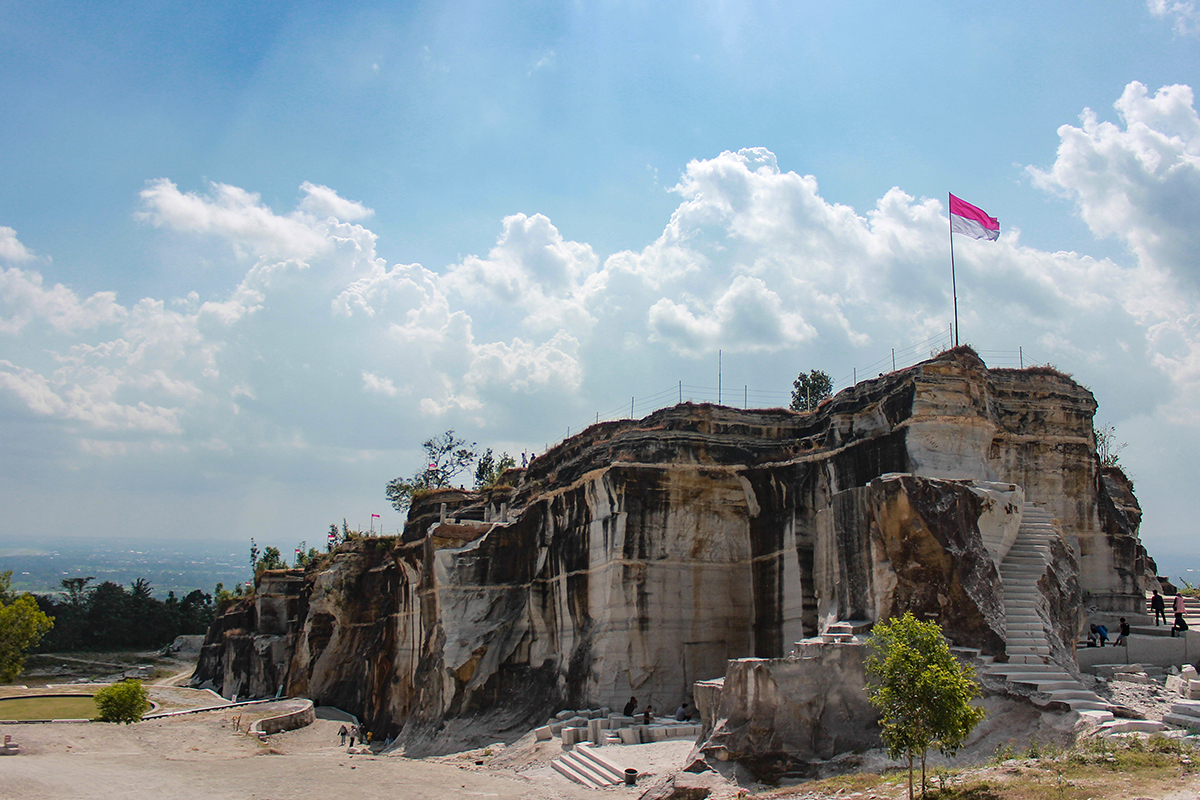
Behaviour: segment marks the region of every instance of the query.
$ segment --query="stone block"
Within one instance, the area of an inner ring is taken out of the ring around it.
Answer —
[[[633,717],[613,713],[609,717],[609,719],[613,729],[624,728],[633,725],[635,721]]]
[[[1192,664],[1187,664],[1182,667],[1180,671],[1180,676],[1187,680],[1195,680],[1200,679],[1200,674],[1198,674],[1196,669]]]
[[[1200,680],[1189,680],[1187,694],[1188,699],[1196,700],[1200,698]]]
[[[563,721],[559,721],[550,723],[548,727],[553,735],[559,735],[566,725]]]
[[[619,739],[622,744],[630,745],[639,743],[638,734],[636,729],[631,727],[623,727],[618,730]]]
[[[559,712],[555,716],[555,718],[561,721],[566,721],[577,715],[573,710],[564,710]]]
[[[1186,696],[1188,689],[1188,681],[1178,675],[1169,675],[1166,680],[1165,687],[1168,694],[1180,696]]]
[[[668,738],[666,729],[662,727],[653,727],[648,730],[651,736],[651,741],[656,742],[664,741]]]
[[[535,736],[537,741],[547,741],[554,737],[550,726],[546,725],[535,729]]]
[[[589,720],[588,727],[588,739],[596,745],[601,745],[603,741],[602,719],[597,718]]]

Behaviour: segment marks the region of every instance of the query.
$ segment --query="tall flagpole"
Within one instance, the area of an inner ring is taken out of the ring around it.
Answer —
[[[948,213],[948,219],[950,223],[950,243],[952,274],[952,286],[954,317],[954,344],[956,348],[959,344],[958,329],[958,319],[957,304],[956,283],[954,262],[953,243],[953,211]],[[950,207],[950,193],[948,193],[948,210]]]

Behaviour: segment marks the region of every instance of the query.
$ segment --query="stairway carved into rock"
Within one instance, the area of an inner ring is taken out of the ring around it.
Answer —
[[[989,664],[988,673],[1013,683],[1030,687],[1048,698],[1047,702],[1059,702],[1100,724],[1113,719],[1109,705],[1052,660],[1050,647],[1039,606],[1045,602],[1037,583],[1048,566],[1051,539],[1057,535],[1051,516],[1044,510],[1029,502],[1024,506],[1021,524],[1016,539],[999,566],[1003,585],[1006,617],[1006,650],[1009,662]]]

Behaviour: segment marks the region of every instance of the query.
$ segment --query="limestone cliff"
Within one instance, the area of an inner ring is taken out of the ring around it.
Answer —
[[[437,732],[463,718],[488,713],[491,727],[521,726],[561,707],[619,706],[631,695],[670,709],[689,696],[692,683],[724,675],[730,657],[778,658],[838,620],[876,620],[909,609],[940,622],[955,642],[1004,658],[1003,590],[996,571],[1028,501],[1046,509],[1057,522],[1063,556],[1047,568],[1045,625],[1066,658],[1078,632],[1080,597],[1117,611],[1132,607],[1151,568],[1137,540],[1136,502],[1129,487],[1102,474],[1095,455],[1090,392],[1055,370],[990,370],[967,348],[845,389],[813,413],[682,404],[637,420],[597,424],[509,475],[513,484],[483,494],[454,490],[420,498],[401,538],[353,540],[307,573],[267,573],[254,600],[231,607],[211,629],[194,683],[214,686],[225,694],[293,693],[352,710],[377,731],[398,734],[415,750],[437,748]]]

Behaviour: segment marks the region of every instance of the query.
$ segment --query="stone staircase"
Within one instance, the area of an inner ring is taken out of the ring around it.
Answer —
[[[1172,704],[1170,712],[1163,717],[1163,722],[1175,726],[1190,729],[1194,731],[1200,731],[1200,701],[1192,700],[1182,700]]]
[[[1057,535],[1050,514],[1027,501],[1024,507],[1021,524],[1015,540],[1000,565],[1000,574],[1004,589],[1006,620],[1006,648],[1008,662],[988,665],[988,673],[1047,695],[1049,702],[1058,702],[1100,724],[1114,719],[1108,704],[1084,686],[1052,660],[1048,640],[1037,608],[1042,599],[1037,583],[1045,572],[1050,552],[1049,541]]]
[[[551,762],[552,768],[560,774],[575,782],[591,788],[602,788],[621,783],[625,780],[625,770],[602,756],[594,749],[584,744],[577,744],[567,753]]]

